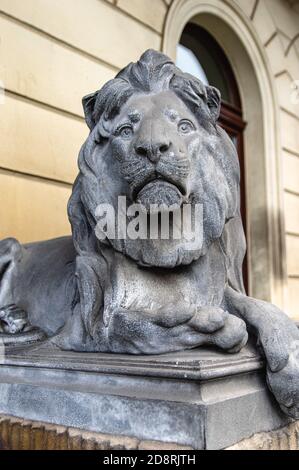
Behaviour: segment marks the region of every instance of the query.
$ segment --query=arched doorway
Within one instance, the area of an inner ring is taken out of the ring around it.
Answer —
[[[242,104],[243,120],[247,123],[244,133],[244,159],[246,191],[245,197],[246,203],[247,237],[248,287],[249,294],[275,303],[283,308],[285,299],[286,278],[284,224],[283,213],[283,196],[280,166],[280,155],[281,149],[278,130],[279,120],[278,107],[273,78],[264,49],[257,39],[255,31],[250,21],[233,0],[179,0],[173,0],[165,24],[162,50],[175,60],[177,45],[187,24],[192,23],[201,27],[209,33],[222,48],[231,65],[238,84]]]
[[[238,84],[232,68],[229,61],[221,47],[209,32],[200,26],[190,22],[185,27],[183,31],[179,42],[177,46],[176,63],[182,70],[196,76],[207,85],[212,85],[220,90],[222,99],[220,116],[218,121],[220,126],[224,128],[232,140],[236,148],[239,158],[241,177],[241,213],[244,229],[246,234],[246,203],[244,153],[243,134],[246,124],[243,118],[241,99]],[[248,290],[248,274],[247,259],[245,258],[243,265],[243,278],[246,291]]]

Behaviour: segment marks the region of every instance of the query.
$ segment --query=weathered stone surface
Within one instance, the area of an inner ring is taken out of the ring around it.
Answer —
[[[121,436],[106,435],[98,433],[86,432],[70,428],[65,428],[58,426],[52,426],[46,423],[39,423],[30,421],[18,420],[7,416],[4,421],[3,417],[0,422],[0,449],[25,450],[106,450],[192,450],[191,447],[169,443],[154,441],[138,441],[137,439]],[[287,426],[275,431],[264,433],[259,433],[232,446],[225,450],[299,450],[299,430],[298,423],[292,423]],[[33,427],[36,429],[41,428],[45,434],[46,440],[43,447],[35,447],[34,442],[31,442]],[[12,444],[7,439],[7,432],[5,426],[7,426],[8,431],[12,436]],[[53,444],[53,435],[56,437]],[[19,435],[22,442],[18,440]]]
[[[267,383],[284,413],[291,418],[298,418],[299,390],[299,333],[295,324],[275,306],[245,295],[242,277],[242,264],[246,248],[239,206],[239,165],[236,149],[229,137],[217,124],[221,103],[219,91],[182,72],[164,54],[148,49],[136,64],[131,63],[101,89],[83,99],[85,117],[90,133],[79,154],[79,172],[67,207],[73,236],[24,245],[13,239],[0,241],[0,339],[5,346],[21,347],[22,342],[32,342],[32,334],[43,333],[49,338],[36,348],[4,352],[4,364],[1,368],[0,411],[42,421],[94,431],[135,435],[138,439],[169,441],[200,448],[219,448],[264,428],[270,429],[281,424],[282,417],[267,394],[260,374],[253,368],[254,375],[244,379],[239,369],[239,356],[225,356],[214,360],[203,352],[203,370],[211,379],[218,359],[221,382],[200,383],[197,388],[186,380],[189,376],[198,376],[196,358],[203,347],[216,347],[220,350],[237,354],[247,344],[248,332],[257,339],[267,363]],[[121,386],[125,388],[137,383],[129,378],[130,371],[140,376],[140,397],[110,391],[113,370],[123,371]],[[176,379],[186,393],[191,388],[197,398],[180,398],[180,406],[169,398],[168,378]],[[186,371],[179,354],[178,369],[168,357],[142,359],[138,355],[155,355],[191,349],[197,351],[188,356]],[[86,371],[102,370],[102,377],[88,376],[94,381],[95,393],[84,388],[85,377],[77,363]],[[147,394],[149,377],[162,378],[155,386],[161,386],[159,398]],[[254,399],[259,401],[254,423],[246,418]],[[153,214],[157,216],[158,235],[153,235],[147,224]],[[44,437],[40,429],[32,431],[35,446],[42,445]],[[103,226],[103,209],[116,217],[111,231],[108,219]],[[179,234],[173,232],[188,207],[190,225],[184,219]],[[223,368],[234,374],[241,389],[236,391],[235,381],[224,379]],[[73,436],[75,445],[84,445],[80,436]],[[165,215],[170,233],[163,235]],[[256,358],[243,363],[250,368]],[[22,369],[23,364],[31,364],[32,369]],[[108,393],[98,393],[103,385]],[[73,388],[65,387],[70,379]],[[76,389],[75,378],[81,386]],[[219,415],[224,422],[219,426]],[[120,195],[125,204],[121,206]]]
[[[153,444],[144,441],[164,442],[163,447],[176,445],[196,448],[219,449],[233,444],[257,432],[276,429],[288,423],[288,419],[282,413],[266,388],[264,376],[263,362],[250,345],[231,357],[228,362],[226,354],[203,348],[198,350],[152,356],[119,355],[116,360],[114,354],[58,352],[54,357],[48,349],[34,347],[8,352],[4,364],[0,369],[0,413],[6,415],[14,414],[25,419],[62,426],[60,432],[46,432],[46,445],[52,448],[60,448],[64,428],[71,428],[69,445],[75,448],[95,445],[92,441],[84,444],[84,432],[108,434],[107,439],[102,437],[100,442],[101,448],[114,448],[119,445],[119,440],[111,441],[111,435],[127,437],[126,446],[148,447]],[[35,442],[42,441],[40,434]]]
[[[124,436],[108,435],[98,433],[88,432],[77,429],[51,425],[50,424],[19,419],[9,416],[2,416],[0,419],[0,450],[183,450],[192,449],[189,447],[156,441],[139,441],[136,439]],[[37,431],[42,436],[41,440],[37,443],[36,436]],[[8,433],[11,437],[8,439]]]
[[[163,450],[163,451],[170,450],[189,450],[193,448],[186,446],[182,446],[172,443],[167,443],[156,441],[141,441],[138,447],[138,450],[158,450],[156,451]]]
[[[264,433],[258,433],[247,439],[241,441],[233,446],[226,449],[229,450],[299,450],[299,422],[295,422],[275,431]]]

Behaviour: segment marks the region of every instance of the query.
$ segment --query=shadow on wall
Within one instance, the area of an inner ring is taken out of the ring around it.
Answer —
[[[247,214],[247,232],[246,236],[247,240],[247,260],[250,276],[250,287],[251,285],[250,295],[267,301],[271,300],[271,277],[272,279],[272,289],[281,291],[280,290],[286,281],[286,258],[284,230],[284,213],[280,210],[275,210],[264,207],[260,207],[259,209],[255,209],[252,214]],[[274,256],[275,251],[275,246],[279,241],[279,256]],[[271,233],[278,238],[270,240]],[[277,226],[277,230],[272,229]],[[254,241],[258,241],[257,245]]]

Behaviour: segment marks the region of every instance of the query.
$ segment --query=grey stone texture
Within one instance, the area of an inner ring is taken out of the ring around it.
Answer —
[[[264,363],[253,347],[248,345],[228,359],[227,354],[210,348],[202,348],[182,352],[151,356],[119,355],[103,353],[77,353],[61,351],[54,356],[53,351],[44,345],[6,351],[5,363],[0,369],[0,414],[17,416],[25,419],[117,436],[124,436],[142,441],[157,441],[200,449],[220,449],[234,444],[258,432],[272,430],[287,425],[290,421],[279,408],[266,387]]]
[[[0,338],[7,346],[41,342],[56,365],[75,364],[79,355],[70,360],[62,351],[75,351],[83,355],[84,364],[98,360],[89,354],[107,353],[106,381],[115,381],[110,376],[112,366],[125,367],[121,355],[154,355],[205,347],[214,347],[230,353],[238,353],[246,344],[248,336],[258,339],[258,348],[266,359],[268,385],[284,413],[293,418],[299,418],[299,333],[295,324],[274,305],[245,296],[242,278],[242,263],[246,247],[239,207],[239,165],[236,150],[229,137],[217,124],[221,101],[219,91],[180,71],[164,54],[151,50],[145,52],[137,63],[130,64],[100,90],[84,98],[83,105],[90,133],[79,154],[79,171],[68,206],[68,214],[72,228],[72,236],[22,246],[16,239],[0,241]],[[161,394],[158,408],[150,399],[146,401],[109,396],[105,397],[62,388],[51,391],[51,400],[43,386],[54,372],[45,373],[32,362],[31,368],[1,369],[1,374],[9,373],[16,378],[1,386],[1,406],[3,412],[29,413],[28,418],[45,420],[49,410],[43,403],[58,403],[51,411],[53,421],[65,418],[70,426],[82,425],[92,419],[98,428],[113,432],[130,430],[134,426],[141,434],[153,430],[147,439],[156,439],[154,423],[159,424],[159,439],[169,440],[174,428],[174,419],[181,424],[176,432],[176,440],[201,447],[206,426],[216,435],[206,437],[211,447],[229,445],[225,438],[235,432],[246,435],[251,402],[256,392],[261,397],[259,415],[269,427],[279,424],[271,401],[256,376],[248,387],[253,387],[252,394],[241,393],[244,432],[235,428],[236,404],[229,400],[223,402],[220,415],[227,416],[227,431],[217,438],[217,406],[182,402],[179,407],[166,397],[170,393],[165,383],[165,395]],[[202,234],[192,247],[185,236],[178,240],[173,237],[137,239],[107,236],[102,240],[97,232],[99,217],[97,210],[100,204],[110,204],[118,216],[118,196],[126,197],[127,204],[142,203],[147,216],[151,204],[165,205],[158,211],[161,215],[168,210],[164,207],[175,205],[181,212],[186,204],[201,205],[204,211],[197,230]],[[229,382],[215,389],[216,399],[235,393],[236,388]],[[151,368],[151,360],[125,356],[139,368]],[[68,372],[56,370],[57,378],[68,381]],[[226,363],[235,365],[236,356],[226,355]],[[187,374],[195,374],[192,362]],[[199,393],[203,394],[206,386],[202,383]],[[248,378],[244,377],[240,383],[241,389]],[[32,385],[41,379],[41,388]],[[84,375],[76,375],[81,382]],[[206,422],[203,426],[203,409]]]

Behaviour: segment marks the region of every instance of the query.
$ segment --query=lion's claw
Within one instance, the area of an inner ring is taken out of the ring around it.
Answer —
[[[28,331],[30,328],[28,321],[26,312],[20,308],[13,304],[0,309],[0,332],[8,334],[16,334],[24,331]]]
[[[248,335],[246,325],[244,321],[232,315],[227,314],[227,318],[224,327],[213,335],[213,344],[231,353],[236,353],[240,351],[246,344],[248,340]]]
[[[194,329],[202,333],[214,333],[220,329],[224,327],[226,321],[229,314],[222,309],[217,307],[205,307],[203,308],[198,308],[196,312],[189,322],[190,326],[194,327]]]

